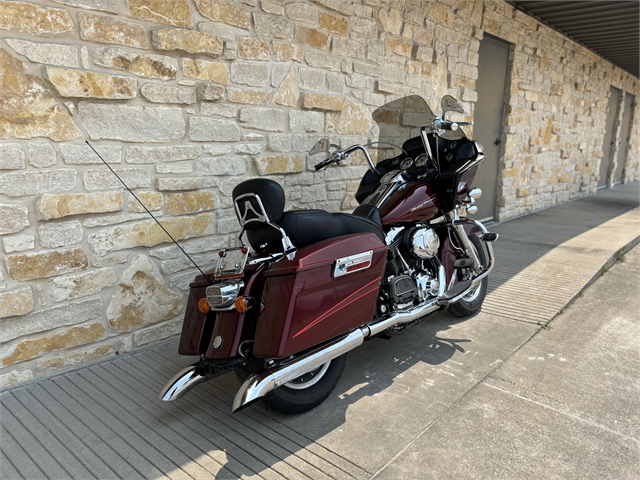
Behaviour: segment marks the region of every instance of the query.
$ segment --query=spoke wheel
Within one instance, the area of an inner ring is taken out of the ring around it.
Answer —
[[[302,390],[310,387],[314,385],[321,380],[326,373],[329,367],[331,362],[328,362],[319,368],[311,372],[305,374],[298,378],[293,380],[284,386],[295,390]]]

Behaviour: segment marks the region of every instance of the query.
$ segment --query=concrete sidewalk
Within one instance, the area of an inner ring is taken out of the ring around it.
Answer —
[[[232,416],[230,404],[239,384],[231,374],[198,387],[181,400],[168,405],[157,400],[157,392],[170,376],[194,360],[176,355],[176,341],[0,393],[0,478],[315,478],[638,478],[640,455],[638,329],[639,249],[624,255],[640,238],[639,186],[636,182],[492,227],[501,237],[495,245],[497,265],[490,278],[488,297],[480,314],[463,320],[440,313],[391,341],[374,340],[351,352],[344,375],[329,400],[307,414],[291,417],[269,413],[258,404]],[[588,290],[583,290],[605,270],[607,274]]]

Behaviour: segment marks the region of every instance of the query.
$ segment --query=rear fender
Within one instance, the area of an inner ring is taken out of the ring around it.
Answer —
[[[231,358],[238,355],[238,349],[241,343],[247,340],[253,340],[255,336],[255,330],[261,303],[264,284],[264,272],[267,266],[266,262],[247,267],[243,280],[244,288],[239,294],[254,298],[254,306],[244,313],[240,313],[234,309],[229,311],[218,312],[216,321],[209,340],[208,347],[205,354],[206,358],[215,359]]]
[[[195,279],[189,286],[190,288],[182,328],[178,352],[181,355],[199,355],[206,351],[209,339],[216,317],[215,312],[209,312],[207,315],[199,311],[198,302],[206,296],[206,287],[211,283],[202,275],[198,275]],[[203,336],[205,341],[203,346]]]
[[[205,314],[201,313],[198,308],[198,301],[206,296],[206,288],[209,284],[208,280],[202,275],[196,277],[195,281],[191,284],[179,345],[178,353],[182,355],[204,355],[209,358],[218,359],[236,356],[238,347],[244,340],[253,340],[255,333],[255,329],[264,283],[263,272],[266,267],[265,263],[247,267],[243,280],[245,286],[241,294],[252,297],[256,300],[255,306],[242,315],[235,310],[216,312],[212,310]],[[222,343],[215,347],[213,341],[217,336],[221,337]]]

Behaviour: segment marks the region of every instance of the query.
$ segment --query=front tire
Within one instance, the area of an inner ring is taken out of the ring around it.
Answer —
[[[269,409],[276,412],[286,414],[300,414],[312,409],[321,403],[331,394],[338,382],[346,365],[347,354],[345,353],[317,369],[273,390],[263,397],[262,402]],[[242,383],[252,374],[241,367],[236,367],[236,375]]]
[[[453,315],[459,317],[466,317],[475,314],[480,310],[485,298],[487,291],[488,277],[485,277],[480,283],[475,290],[457,302],[448,306],[447,311]],[[481,242],[477,235],[471,235],[469,239],[483,267],[486,269],[488,265],[485,252]]]

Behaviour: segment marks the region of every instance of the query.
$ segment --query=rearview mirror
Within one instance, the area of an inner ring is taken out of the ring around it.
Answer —
[[[319,153],[325,152],[325,153],[329,151],[329,140],[325,138],[323,138],[316,143],[309,152],[309,156],[311,156],[315,155]]]
[[[445,95],[441,101],[441,107],[444,112],[450,112],[465,113],[464,109],[456,99],[450,95]]]

